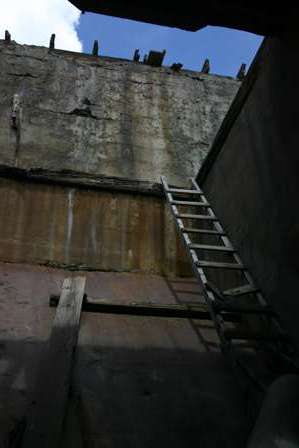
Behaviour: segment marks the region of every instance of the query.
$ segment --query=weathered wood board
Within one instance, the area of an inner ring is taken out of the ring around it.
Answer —
[[[86,281],[85,277],[72,277],[64,280],[60,299],[53,324],[49,345],[44,357],[44,361],[41,367],[34,394],[34,400],[27,419],[22,448],[28,448],[40,447],[47,448],[57,448],[59,445],[68,398],[73,360],[77,339],[79,327],[81,311]]]

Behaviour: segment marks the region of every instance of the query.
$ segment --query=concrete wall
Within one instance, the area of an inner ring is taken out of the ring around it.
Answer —
[[[53,185],[47,185],[0,178],[0,214],[2,218],[0,222],[0,257],[1,261],[35,263],[59,266],[112,271],[126,271],[156,273],[167,275],[190,275],[190,270],[185,253],[177,236],[172,217],[162,198],[157,198],[131,194],[93,191],[75,188],[65,188]]]
[[[159,180],[162,173],[175,183],[185,183],[186,177],[195,175],[229,106],[239,87],[239,82],[227,77],[208,75],[184,70],[177,74],[168,68],[155,68],[129,61],[58,51],[49,52],[47,48],[8,44],[0,40],[0,163],[25,168],[41,168],[51,170],[68,170],[154,181]],[[13,97],[17,93],[21,98],[21,115],[19,132],[11,128],[10,117]]]
[[[65,428],[65,438],[61,446],[75,448],[116,448],[157,447],[192,448],[197,445],[203,448],[245,448],[249,425],[246,413],[247,402],[230,367],[219,350],[213,326],[206,321],[184,319],[88,313],[82,312],[80,330],[72,378],[72,385]],[[35,384],[42,363],[47,363],[47,343],[56,309],[48,307],[49,294],[60,294],[63,278],[69,274],[62,270],[20,265],[0,264],[1,335],[0,340],[1,359],[0,364],[0,447],[17,446],[36,397]],[[108,300],[112,303],[146,303],[174,304],[181,300],[188,301],[200,300],[197,285],[191,280],[167,282],[164,278],[148,275],[87,272],[86,292],[89,296]],[[178,290],[185,290],[184,300]],[[55,366],[49,366],[55,377]]]
[[[275,39],[268,39],[256,63],[255,72],[256,80],[239,115],[231,128],[217,157],[201,180],[203,188],[245,262],[268,300],[280,315],[287,330],[299,347],[298,321],[299,311],[298,289],[299,267],[299,219],[297,201],[299,186],[299,161],[298,142],[299,138],[298,115],[299,92],[298,85],[298,63],[299,35]]]
[[[165,174],[171,182],[185,184],[188,177],[196,173],[240,83],[230,78],[185,71],[177,73],[168,68],[153,68],[140,63],[55,50],[50,52],[47,48],[21,45],[0,41],[0,172],[16,168],[23,173],[31,172],[47,173],[53,187],[0,178],[1,199],[0,208],[5,219],[0,223],[0,259],[4,261],[44,263],[68,267],[73,265],[91,269],[152,272],[168,275],[189,273],[185,257],[174,230],[174,226],[161,198],[115,193],[99,193],[76,189],[76,175],[80,174],[80,185],[107,182],[107,176],[114,176],[107,183],[123,184],[125,178],[139,191],[145,188],[155,191],[154,182],[160,182],[160,175]],[[74,188],[55,187],[58,178],[66,178],[66,169],[72,175]],[[11,117],[16,101],[19,105],[15,127]]]

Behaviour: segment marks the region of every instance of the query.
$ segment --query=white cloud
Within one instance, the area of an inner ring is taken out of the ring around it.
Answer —
[[[48,46],[51,34],[56,33],[55,47],[66,50],[82,52],[82,45],[77,34],[76,29],[80,15],[80,11],[75,8],[68,0],[25,0],[0,0],[0,4],[5,3],[1,9],[0,20],[0,38],[4,38],[4,32],[6,29],[11,33],[12,39],[19,43]]]

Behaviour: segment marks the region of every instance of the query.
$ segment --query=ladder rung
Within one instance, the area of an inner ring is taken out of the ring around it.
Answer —
[[[205,261],[197,261],[196,264],[198,267],[217,268],[229,269],[236,270],[245,270],[245,268],[242,264],[230,263],[219,262]]]
[[[172,203],[170,204],[178,205],[195,206],[206,207],[210,207],[210,204],[208,203],[201,202],[189,201],[185,201],[173,200],[168,202]]]
[[[250,284],[246,285],[235,288],[230,289],[222,292],[223,296],[239,296],[252,293],[255,293],[259,291],[254,285],[248,285]]]
[[[179,193],[188,194],[203,195],[202,193],[196,190],[181,189],[173,188],[169,188],[166,190],[164,190],[168,193]]]
[[[185,214],[180,214],[175,216],[177,217],[175,218],[186,219],[193,219],[206,220],[213,221],[217,221],[219,220],[215,217],[212,217],[208,215],[203,215]]]
[[[204,229],[186,228],[182,228],[182,232],[185,233],[193,233],[204,234],[217,235],[222,236],[226,234],[223,232],[218,231],[214,230]]]
[[[245,331],[239,330],[227,329],[225,330],[224,330],[223,334],[226,339],[233,340],[233,339],[238,340],[236,339],[243,340],[255,340],[272,341],[276,341],[280,339],[283,339],[277,334],[272,334],[272,335],[259,332],[255,332]]]
[[[235,252],[233,248],[222,246],[218,246],[208,245],[196,244],[192,243],[188,245],[190,249],[197,249],[213,251],[226,252]]]
[[[267,306],[259,306],[253,307],[255,306],[250,306],[246,308],[244,307],[240,307],[228,304],[217,303],[215,307],[216,311],[220,312],[224,312],[242,314],[268,315],[273,316],[275,315],[274,311],[272,310]]]

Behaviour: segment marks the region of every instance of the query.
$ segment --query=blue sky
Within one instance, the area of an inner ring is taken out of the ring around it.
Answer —
[[[174,62],[180,62],[184,64],[184,68],[194,70],[200,70],[205,58],[210,58],[211,72],[228,76],[235,76],[242,63],[250,64],[262,40],[261,36],[238,31],[215,27],[207,27],[195,33],[164,27],[90,13],[81,14],[77,31],[85,52],[90,52],[95,39],[99,40],[100,54],[103,55],[131,59],[135,49],[139,48],[142,56],[150,50],[167,50],[165,65],[170,65]]]

